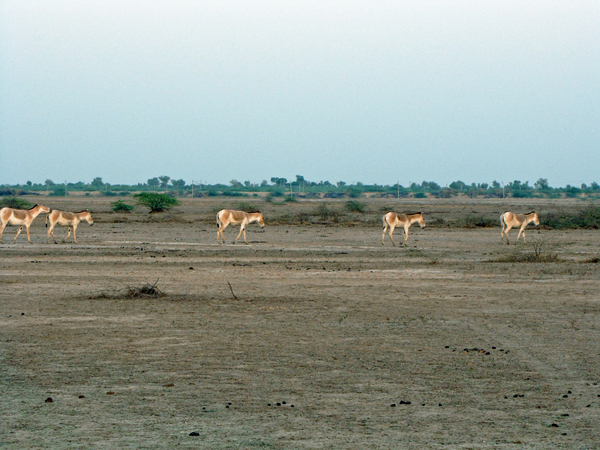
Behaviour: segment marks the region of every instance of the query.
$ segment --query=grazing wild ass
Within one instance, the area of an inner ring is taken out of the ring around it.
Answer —
[[[242,211],[223,209],[216,215],[217,227],[217,235],[218,243],[221,243],[221,237],[224,244],[225,240],[223,232],[226,227],[231,224],[234,225],[241,225],[239,234],[233,242],[235,245],[235,243],[243,233],[245,242],[247,245],[246,233],[245,229],[248,224],[254,222],[258,222],[260,226],[264,229],[264,220],[263,215],[259,212],[255,212],[249,213]]]
[[[500,216],[500,220],[502,228],[501,233],[501,240],[504,245],[504,237],[506,237],[506,244],[509,245],[508,231],[512,228],[520,226],[520,230],[515,243],[516,245],[522,233],[525,244],[526,242],[526,238],[524,230],[529,223],[533,222],[537,227],[540,223],[538,214],[533,211],[526,214],[518,214],[511,212],[505,212]]]
[[[423,229],[426,224],[422,213],[398,214],[394,212],[389,212],[383,216],[383,227],[382,244],[383,246],[386,232],[389,226],[389,236],[395,246],[395,242],[393,238],[393,233],[396,226],[403,226],[405,237],[403,243],[405,245],[408,238],[410,226],[417,221]]]
[[[48,227],[48,221],[50,221],[50,225],[47,232],[47,243],[49,243],[49,236],[52,234],[55,244],[57,244],[53,229],[57,224],[59,225],[68,226],[68,234],[62,242],[64,243],[70,235],[72,229],[73,233],[74,242],[77,243],[76,236],[76,230],[79,222],[86,220],[90,225],[94,225],[90,211],[84,211],[76,213],[68,212],[57,210],[52,210],[46,217],[46,227]]]
[[[24,226],[26,227],[28,240],[31,244],[30,235],[30,226],[34,219],[41,213],[46,213],[50,212],[50,209],[42,205],[35,205],[28,210],[16,209],[5,207],[0,210],[0,243],[4,243],[2,236],[4,229],[7,225],[21,225],[14,239],[13,243],[15,243]]]

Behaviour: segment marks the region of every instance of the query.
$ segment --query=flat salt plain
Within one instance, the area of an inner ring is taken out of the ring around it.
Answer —
[[[214,217],[220,207],[235,208],[239,201],[210,198],[188,199],[169,213],[150,215],[144,210],[129,215],[110,213],[110,197],[35,197],[29,201],[64,210],[92,209],[95,225],[80,224],[77,244],[46,244],[43,215],[32,225],[32,245],[22,236],[12,245],[15,227],[7,227],[0,250],[0,392],[0,448],[249,448],[307,449],[320,448],[544,448],[585,449],[600,448],[600,267],[600,241],[597,230],[562,231],[530,228],[527,244],[501,246],[499,228],[468,228],[452,226],[467,215],[496,218],[505,210],[574,211],[586,205],[572,200],[510,199],[510,203],[495,199],[358,199],[367,205],[367,213],[342,216],[338,222],[301,223],[293,218],[315,211],[318,201],[279,204],[244,198],[264,211],[267,226],[263,234],[255,224],[248,227],[248,244],[231,245],[236,229],[226,229],[227,245],[217,245]],[[385,210],[423,210],[431,227],[412,227],[407,247],[381,246],[381,217]],[[555,263],[514,262],[521,256],[532,254],[534,241],[542,244],[544,253],[558,257]],[[132,298],[127,292],[154,283],[165,296]],[[328,207],[342,212],[345,201],[325,201]],[[64,226],[56,231],[57,237],[67,235]]]

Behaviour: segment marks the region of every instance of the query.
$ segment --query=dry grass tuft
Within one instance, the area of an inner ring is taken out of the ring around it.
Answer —
[[[519,252],[515,251],[510,254],[501,256],[495,261],[498,262],[527,263],[554,263],[559,262],[559,256],[555,253],[550,253],[546,251],[547,243],[544,239],[538,239],[531,242],[532,252],[528,253]]]
[[[157,287],[158,279],[153,285],[148,283],[140,287],[133,287],[129,286],[125,295],[126,298],[137,298],[150,297],[154,298],[163,297],[165,294]]]
[[[87,297],[89,299],[120,299],[124,298],[128,299],[151,298],[161,298],[167,295],[157,287],[158,280],[153,284],[148,283],[139,287],[128,286],[123,289],[105,290],[96,295]]]

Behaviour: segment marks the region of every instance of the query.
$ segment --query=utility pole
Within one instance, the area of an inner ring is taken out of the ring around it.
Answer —
[[[191,183],[192,191],[192,200],[194,197],[194,182],[192,179],[192,185]]]
[[[65,187],[65,197],[67,197],[67,181],[66,179],[64,183]]]
[[[399,186],[399,181],[398,179],[397,188],[397,199],[398,199],[400,198],[399,194],[399,190],[400,184]]]

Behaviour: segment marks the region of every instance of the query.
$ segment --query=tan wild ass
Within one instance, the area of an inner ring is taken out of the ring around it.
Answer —
[[[508,231],[512,228],[520,226],[520,230],[515,243],[516,245],[522,233],[525,244],[526,242],[525,229],[528,224],[532,222],[537,226],[539,225],[539,217],[537,213],[533,211],[526,214],[518,214],[506,211],[500,217],[502,229],[501,232],[501,240],[504,245],[504,237],[506,237],[506,244],[509,245]]]
[[[393,212],[389,212],[383,216],[383,227],[382,244],[383,246],[386,232],[389,226],[389,236],[395,246],[395,242],[393,238],[393,233],[396,226],[403,226],[405,237],[403,243],[405,245],[408,238],[410,226],[417,221],[423,229],[426,224],[422,213],[400,214]]]
[[[246,233],[245,229],[248,224],[254,222],[258,222],[260,226],[264,229],[264,220],[263,215],[259,212],[245,213],[247,212],[242,211],[223,209],[216,215],[217,225],[217,235],[218,243],[221,243],[220,237],[225,244],[225,240],[223,232],[226,227],[231,224],[236,225],[241,224],[240,231],[233,243],[235,244],[243,232],[245,242],[247,245]]]
[[[71,229],[73,232],[74,242],[77,243],[76,236],[76,231],[78,224],[85,219],[90,225],[94,225],[90,211],[84,211],[76,213],[68,212],[57,210],[52,210],[46,217],[46,227],[48,227],[48,221],[50,221],[50,226],[47,232],[47,243],[49,243],[49,236],[52,234],[55,244],[57,244],[53,229],[57,224],[59,225],[68,226],[68,233],[66,237],[62,242],[66,242],[71,233]]]
[[[4,243],[2,236],[4,229],[7,225],[21,225],[14,239],[13,243],[15,243],[24,226],[26,227],[28,240],[31,244],[30,235],[30,226],[34,219],[41,213],[46,213],[50,212],[50,209],[42,205],[37,205],[37,204],[28,210],[16,209],[5,207],[0,210],[0,243]]]

